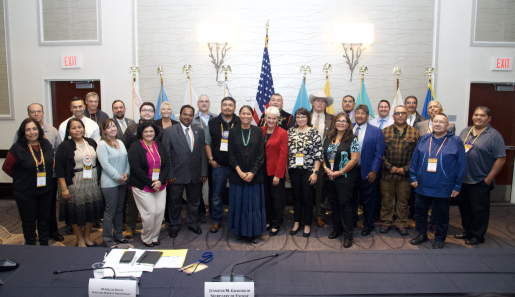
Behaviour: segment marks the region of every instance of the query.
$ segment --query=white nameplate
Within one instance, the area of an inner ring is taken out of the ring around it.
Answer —
[[[205,282],[205,291],[204,296],[207,297],[221,296],[232,297],[254,297],[254,282]]]
[[[137,280],[127,280],[105,279],[90,279],[88,289],[89,293],[88,297],[94,297],[117,296],[123,296],[127,297],[131,296],[135,297],[137,294]]]

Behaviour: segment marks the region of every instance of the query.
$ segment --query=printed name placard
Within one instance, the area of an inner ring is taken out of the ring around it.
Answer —
[[[89,290],[89,297],[98,297],[113,296],[136,297],[137,293],[137,280],[128,280],[106,279],[95,279],[93,278],[89,280],[88,292]]]
[[[222,296],[227,297],[254,297],[254,282],[205,282],[205,292],[204,297],[220,297]]]

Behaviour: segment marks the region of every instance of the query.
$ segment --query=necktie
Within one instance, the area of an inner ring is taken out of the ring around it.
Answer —
[[[380,124],[379,128],[382,129],[385,121],[386,120],[382,119],[380,120]]]
[[[315,128],[316,129],[318,130],[319,126],[320,115],[317,115],[316,119]]]
[[[412,115],[408,117],[409,121],[409,125],[412,125],[414,120],[414,115]]]
[[[359,127],[358,125],[354,133],[355,136],[359,136],[360,125]]]
[[[121,123],[122,133],[125,133],[126,127],[124,120],[122,120]]]
[[[190,136],[188,132],[189,132],[189,128],[186,128],[185,131],[185,135],[188,145],[190,148],[191,151],[192,149],[191,144],[191,140]]]

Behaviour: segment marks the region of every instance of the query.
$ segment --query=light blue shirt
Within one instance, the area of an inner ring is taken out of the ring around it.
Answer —
[[[118,145],[120,149],[117,149],[108,145],[103,139],[98,143],[97,150],[97,157],[102,167],[102,171],[100,184],[101,188],[106,188],[115,187],[123,185],[119,180],[121,179],[121,175],[125,173],[129,174],[130,170],[127,153],[126,149],[122,141],[117,139]]]
[[[208,115],[207,116],[205,115],[201,112],[198,113],[200,117],[200,118],[203,122],[203,123],[207,128],[208,124],[208,123],[211,117],[211,115],[210,111],[208,111]]]
[[[357,136],[360,149],[360,157],[358,161],[358,166],[362,165],[361,164],[361,151],[363,147],[363,143],[366,131],[367,125],[367,123],[364,124],[359,126],[360,130],[358,136]],[[355,132],[358,126],[357,123],[354,128],[353,132]]]

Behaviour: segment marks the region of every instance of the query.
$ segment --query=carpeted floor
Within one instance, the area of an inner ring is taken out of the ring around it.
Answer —
[[[313,224],[310,238],[304,238],[301,231],[294,236],[288,235],[293,223],[293,215],[288,211],[292,208],[287,207],[284,223],[278,235],[272,237],[267,233],[263,235],[261,241],[257,244],[248,243],[227,230],[227,212],[221,230],[217,233],[210,233],[211,218],[207,217],[207,223],[200,225],[203,233],[199,235],[192,233],[184,224],[182,227],[176,239],[171,239],[164,224],[160,235],[161,249],[242,250],[336,250],[343,249],[343,238],[330,240],[327,236],[332,232],[332,221],[330,215],[326,216],[326,226],[321,228]],[[453,235],[462,233],[460,213],[457,206],[451,206],[450,213],[450,227],[445,245],[445,249],[468,248],[515,248],[515,208],[510,205],[493,204],[491,208],[490,223],[485,243],[474,246],[465,245],[463,240],[454,239]],[[403,237],[394,228],[387,234],[379,233],[380,224],[376,224],[376,230],[366,237],[361,235],[362,225],[361,220],[354,232],[354,238],[352,250],[383,250],[406,249],[432,249],[433,234],[429,232],[430,241],[418,246],[410,245],[409,240],[418,234],[414,229],[409,229],[409,235]],[[15,201],[3,198],[0,202],[0,243],[5,244],[24,244],[21,223]],[[49,241],[51,245],[59,245],[74,246],[76,242],[75,235],[66,235],[64,222],[59,222],[59,231],[66,239],[62,242]],[[143,247],[138,229],[134,237],[129,244],[139,249]],[[91,238],[98,243],[102,242],[102,229],[94,229]],[[183,210],[183,225],[185,222],[185,214]],[[136,228],[141,229],[141,222]]]

